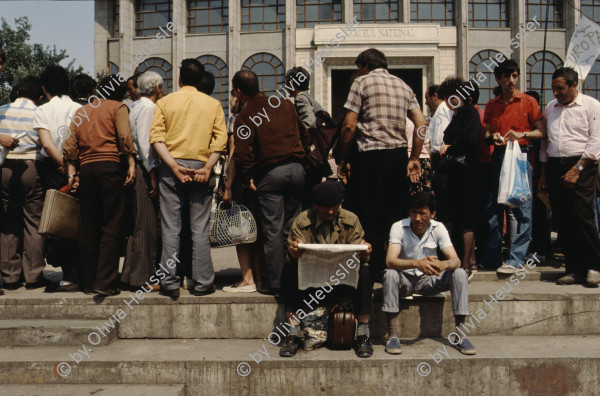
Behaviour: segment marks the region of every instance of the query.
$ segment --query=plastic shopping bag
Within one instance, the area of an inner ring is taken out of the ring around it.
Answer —
[[[533,197],[529,182],[527,170],[528,164],[527,154],[521,152],[518,141],[507,142],[506,150],[501,170],[498,197],[498,203],[506,205],[510,207],[518,207]]]

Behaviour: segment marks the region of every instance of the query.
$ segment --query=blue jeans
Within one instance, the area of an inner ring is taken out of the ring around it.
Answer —
[[[502,264],[502,234],[504,222],[504,205],[498,204],[497,200],[499,187],[499,181],[502,162],[504,158],[505,150],[496,148],[492,156],[489,195],[486,210],[490,231],[488,245],[484,255],[484,266],[491,268],[499,268]],[[512,240],[510,251],[510,256],[506,264],[519,268],[525,261],[531,237],[532,225],[532,217],[533,199],[530,199],[518,207],[511,209],[517,222],[517,230]],[[527,169],[530,187],[533,185],[532,176],[533,169],[529,161]]]

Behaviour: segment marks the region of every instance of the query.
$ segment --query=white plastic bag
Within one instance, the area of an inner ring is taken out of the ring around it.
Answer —
[[[513,208],[520,206],[525,202],[532,198],[532,194],[527,171],[528,167],[528,163],[527,154],[521,152],[518,142],[515,140],[507,143],[506,150],[502,165],[499,184],[498,199],[498,203],[506,205]]]

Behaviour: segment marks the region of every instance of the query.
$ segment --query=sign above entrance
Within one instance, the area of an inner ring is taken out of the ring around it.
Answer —
[[[414,43],[440,43],[440,25],[395,24],[387,26],[383,26],[380,24],[360,24],[360,26],[356,26],[353,31],[349,31],[344,44],[370,43],[395,43],[404,41]],[[315,29],[314,44],[318,46],[329,43],[339,32],[339,27],[335,25],[316,25]]]

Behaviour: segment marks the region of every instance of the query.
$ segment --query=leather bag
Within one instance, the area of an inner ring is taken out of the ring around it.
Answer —
[[[355,318],[354,314],[349,306],[344,306],[336,305],[332,310],[329,317],[329,337],[330,347],[334,349],[351,349],[354,338],[355,326]]]
[[[54,189],[49,189],[46,194],[38,232],[43,235],[60,241],[77,242],[80,205],[79,199]]]

